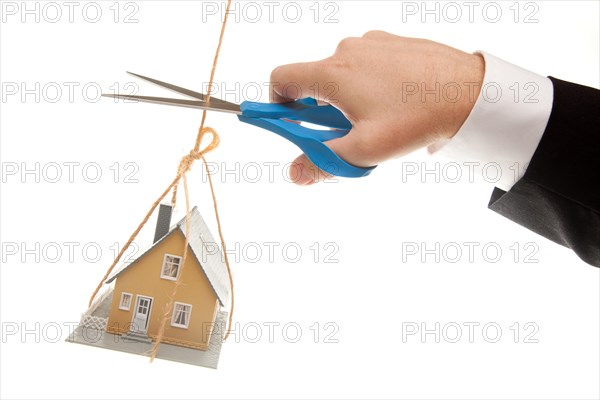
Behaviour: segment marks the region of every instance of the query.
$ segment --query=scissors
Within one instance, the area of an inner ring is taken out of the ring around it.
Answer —
[[[364,168],[352,165],[344,161],[323,142],[343,137],[352,129],[352,124],[338,109],[330,105],[320,106],[314,98],[307,98],[288,103],[275,104],[245,101],[240,104],[228,102],[212,96],[206,101],[207,95],[137,74],[127,72],[139,78],[194,99],[188,100],[121,94],[105,94],[101,96],[151,103],[223,112],[236,114],[240,121],[271,131],[292,142],[302,150],[309,160],[322,170],[334,176],[347,177],[363,177],[368,175],[376,166]],[[301,121],[329,128],[325,130],[312,129],[290,121]]]

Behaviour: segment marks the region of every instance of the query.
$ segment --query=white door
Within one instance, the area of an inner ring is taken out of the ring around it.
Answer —
[[[132,322],[132,331],[137,332],[146,333],[147,331],[148,322],[151,308],[152,298],[143,296],[137,296],[137,301]]]

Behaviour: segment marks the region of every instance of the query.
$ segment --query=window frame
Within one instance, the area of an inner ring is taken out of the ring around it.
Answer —
[[[172,314],[171,319],[171,326],[177,328],[188,329],[189,327],[190,322],[192,313],[193,305],[191,304],[183,303],[179,302],[175,302],[173,306]],[[176,311],[177,305],[180,305],[185,307],[189,307],[189,311],[187,314],[187,318],[186,323],[185,325],[176,323],[175,321],[176,315]]]
[[[121,292],[121,295],[119,305],[119,309],[122,310],[126,311],[130,311],[133,298],[133,294],[128,292]],[[129,296],[129,304],[126,308],[123,304],[123,301],[125,296]]]
[[[161,267],[161,271],[160,278],[168,280],[174,281],[178,280],[181,268],[182,257],[176,255],[165,253],[163,258],[163,262]],[[178,259],[179,261],[177,265],[177,272],[175,277],[170,276],[165,274],[165,267],[167,264],[167,257],[172,257]]]

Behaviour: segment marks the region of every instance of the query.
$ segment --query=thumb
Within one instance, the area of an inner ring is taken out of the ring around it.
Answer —
[[[306,155],[302,154],[293,161],[290,169],[289,170],[289,178],[294,183],[301,186],[307,186],[332,177],[317,167],[308,159]]]
[[[368,167],[371,165],[365,161],[369,158],[360,150],[365,147],[359,144],[361,138],[358,129],[354,128],[344,137],[332,140],[324,143],[341,158],[348,163],[361,167]],[[302,154],[293,161],[289,173],[289,177],[292,182],[299,185],[306,186],[322,181],[333,178],[331,174],[323,171],[310,161],[306,155]]]

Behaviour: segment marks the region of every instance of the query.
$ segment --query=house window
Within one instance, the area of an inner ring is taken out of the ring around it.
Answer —
[[[172,280],[177,280],[179,274],[181,259],[182,258],[177,256],[166,254],[165,255],[161,272],[161,278]]]
[[[119,305],[119,309],[127,311],[129,311],[131,306],[132,294],[130,293],[123,292],[122,291]]]
[[[190,317],[191,315],[192,305],[188,304],[181,303],[175,302],[173,314],[172,313],[171,325],[175,327],[188,328],[189,324]]]

